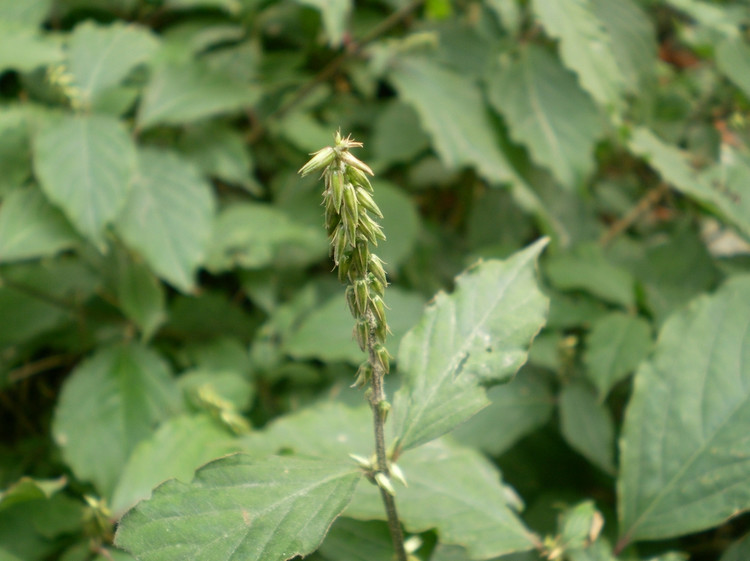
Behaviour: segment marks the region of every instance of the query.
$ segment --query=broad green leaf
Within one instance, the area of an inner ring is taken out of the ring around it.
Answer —
[[[179,290],[188,291],[193,287],[195,271],[203,261],[208,246],[215,205],[211,188],[192,166],[172,152],[146,149],[139,154],[139,176],[117,221],[117,230],[129,247],[138,251],[156,274]]]
[[[328,533],[319,550],[325,559],[332,561],[392,561],[394,555],[393,546],[387,525],[379,521],[360,521],[345,517],[341,517],[336,520]]]
[[[49,498],[66,486],[67,482],[66,477],[61,477],[57,479],[42,480],[24,476],[4,490],[0,491],[0,510],[4,510],[12,506],[23,502]]]
[[[620,109],[625,84],[612,45],[612,38],[594,11],[593,0],[534,0],[533,5],[534,12],[550,36],[558,40],[562,62],[577,73],[582,87],[591,94],[594,99],[610,111]]]
[[[357,344],[352,332],[355,322],[348,309],[343,293],[333,297],[312,312],[290,335],[284,345],[284,350],[297,359],[314,358],[326,361],[345,361],[355,364],[361,363],[366,357]],[[391,310],[387,310],[387,322],[392,332],[387,341],[387,347],[396,349],[406,332],[419,320],[424,304],[424,299],[417,294],[404,291],[396,287],[390,287],[386,292],[384,300]]]
[[[120,307],[127,317],[138,326],[143,340],[149,340],[160,326],[166,320],[165,299],[164,288],[145,263],[133,260],[123,260],[118,270],[116,291]]]
[[[25,0],[23,3],[16,0],[0,0],[0,20],[5,21],[13,21],[26,24],[38,26],[42,24],[48,13],[52,4],[52,0]]]
[[[139,501],[150,496],[152,488],[169,479],[175,478],[188,483],[192,479],[194,471],[202,465],[221,456],[238,451],[239,447],[233,440],[229,433],[207,415],[190,416],[182,415],[171,418],[161,425],[153,435],[138,444],[124,465],[110,504],[112,511],[117,514],[122,513]]]
[[[348,21],[353,5],[352,0],[298,0],[301,4],[316,8],[320,13],[323,21],[323,25],[330,45],[336,47],[341,44],[348,25]]]
[[[157,40],[147,29],[131,24],[125,25],[120,21],[104,27],[87,20],[75,28],[71,34],[67,52],[68,68],[74,79],[73,86],[77,89],[85,104],[90,104],[102,92],[119,84],[137,65],[147,62],[157,47]]]
[[[668,319],[660,332],[653,358],[641,365],[636,375],[633,395],[627,408],[621,444],[621,472],[618,485],[621,543],[644,539],[659,539],[699,531],[716,525],[750,508],[750,464],[743,460],[750,457],[750,441],[747,437],[747,428],[750,421],[750,339],[748,325],[750,314],[750,278],[746,276],[731,277],[715,294],[701,296]]]
[[[78,365],[64,385],[55,413],[52,430],[55,440],[60,447],[66,462],[80,479],[93,482],[103,496],[111,497],[124,464],[132,451],[141,440],[150,436],[154,425],[178,409],[178,392],[166,364],[154,351],[136,344],[124,344],[102,348],[94,355]]]
[[[50,256],[74,246],[80,239],[60,211],[49,203],[37,188],[16,189],[4,199],[0,212],[0,263],[38,257]]]
[[[485,559],[533,548],[539,541],[523,524],[514,510],[517,497],[514,491],[504,485],[495,466],[475,450],[447,443],[443,440],[436,440],[407,453],[397,461],[405,476],[409,487],[396,484],[396,500],[400,518],[408,532],[416,533],[436,529],[441,543],[464,546],[472,559]],[[344,515],[362,519],[384,519],[385,515],[377,488],[371,485],[361,485]]]
[[[555,58],[540,47],[529,45],[521,50],[519,58],[511,62],[489,78],[489,100],[493,107],[507,119],[512,137],[526,146],[537,163],[548,168],[563,185],[569,188],[575,188],[581,184],[594,168],[593,150],[597,139],[602,133],[603,129],[598,110],[592,100],[579,87],[574,75],[565,69]]]
[[[216,115],[236,112],[254,103],[258,97],[258,92],[249,85],[236,82],[230,77],[225,76],[194,62],[181,65],[163,65],[155,71],[144,92],[137,118],[138,128],[143,129],[159,124],[179,125]]]
[[[15,106],[0,107],[0,198],[8,192],[24,184],[31,175],[32,168],[31,163],[31,149],[30,136],[26,120],[27,114],[23,107]]]
[[[594,323],[586,340],[586,348],[584,356],[588,376],[597,388],[600,400],[604,399],[614,385],[635,369],[647,355],[652,345],[651,329],[648,322],[642,318],[617,312],[613,312],[599,319]]]
[[[273,264],[283,250],[295,247],[306,249],[325,236],[324,230],[297,223],[286,213],[271,205],[263,203],[247,202],[232,204],[220,212],[216,219],[206,262],[207,268],[213,272],[227,271],[237,266],[250,269],[262,268]]]
[[[36,26],[0,19],[0,72],[5,72],[9,70],[14,70],[20,72],[30,72],[39,67],[53,64],[59,62],[63,56],[62,50],[57,42],[41,34]]]
[[[584,244],[564,253],[559,253],[550,257],[546,263],[545,271],[552,285],[561,290],[583,290],[608,302],[630,308],[635,304],[634,279],[627,271],[611,262],[603,253],[600,246],[592,244]]]
[[[421,153],[425,152],[429,146],[429,138],[420,126],[419,117],[412,107],[399,101],[394,101],[387,104],[378,114],[371,139],[368,144],[373,154],[373,169],[378,170],[378,166],[386,167],[401,163],[410,163]]]
[[[746,561],[750,556],[750,534],[746,534],[744,537],[731,544],[722,555],[719,561]]]
[[[198,370],[219,371],[226,371],[235,372],[244,376],[249,376],[252,369],[252,364],[246,347],[239,339],[226,336],[220,336],[211,340],[198,342],[190,345],[184,350],[191,364]]]
[[[398,355],[399,370],[405,383],[397,395],[393,413],[399,450],[406,450],[435,438],[451,430],[487,405],[488,401],[483,384],[506,381],[526,362],[529,345],[544,323],[549,302],[539,290],[535,278],[536,261],[548,240],[542,239],[504,261],[492,260],[481,262],[456,279],[456,288],[453,294],[438,293],[418,324],[402,340]]]
[[[182,295],[172,299],[168,317],[168,321],[164,328],[170,332],[172,337],[195,342],[203,343],[219,335],[247,340],[252,334],[257,322],[252,318],[235,302],[231,301],[228,294],[214,290],[203,289],[198,296],[188,296]]]
[[[614,463],[615,433],[614,422],[610,413],[606,406],[599,402],[595,394],[587,385],[579,383],[571,383],[564,387],[559,397],[561,433],[570,446],[581,454],[598,467],[613,476],[616,470]]]
[[[494,456],[498,456],[510,448],[520,439],[548,421],[554,409],[554,397],[547,381],[543,377],[527,366],[522,369],[519,375],[508,383],[492,387],[486,393],[491,402],[486,408],[450,433],[455,440],[465,445],[477,447],[483,451]]]
[[[117,545],[129,551],[142,561],[162,561],[192,559],[207,561],[228,561],[235,558],[250,561],[282,561],[311,553],[319,546],[331,524],[350,500],[362,472],[351,464],[338,464],[323,460],[294,458],[289,456],[275,457],[257,462],[244,455],[235,455],[211,463],[200,469],[192,483],[187,484],[172,480],[158,487],[149,500],[141,502],[121,520],[115,539]]]
[[[732,81],[735,85],[741,89],[746,97],[750,99],[750,45],[740,38],[726,39],[718,44],[716,51],[716,60],[718,67],[724,75]]]
[[[113,220],[123,205],[130,191],[136,168],[136,156],[134,144],[117,118],[100,115],[85,115],[81,116],[67,116],[47,126],[36,136],[34,144],[34,167],[42,188],[50,201],[61,208],[73,225],[86,237],[100,248],[104,247],[104,229]]]
[[[412,105],[419,115],[424,129],[431,135],[436,151],[448,168],[456,168],[467,165],[476,167],[480,174],[491,183],[512,182],[516,180],[515,174],[500,148],[485,107],[480,90],[474,80],[439,65],[426,58],[400,57],[389,75],[399,93],[402,100]]]

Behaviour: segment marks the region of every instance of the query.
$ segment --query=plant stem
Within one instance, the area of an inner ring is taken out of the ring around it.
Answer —
[[[375,331],[376,322],[372,312],[368,310],[366,317],[369,325],[368,346],[369,361],[372,368],[370,403],[372,409],[376,450],[377,472],[384,473],[389,478],[390,474],[385,443],[385,423],[387,414],[386,403],[386,397],[383,385],[383,381],[385,373],[375,354],[375,346],[377,342]],[[380,492],[386,511],[388,525],[396,555],[397,561],[407,561],[407,555],[404,545],[403,534],[394,498],[386,489],[380,487]]]

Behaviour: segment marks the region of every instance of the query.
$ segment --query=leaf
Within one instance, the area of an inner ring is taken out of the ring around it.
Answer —
[[[660,539],[699,531],[716,525],[750,508],[750,443],[746,435],[750,419],[750,362],[747,355],[750,344],[750,278],[746,276],[731,277],[715,294],[701,296],[666,321],[660,333],[653,358],[641,365],[635,377],[634,392],[626,411],[621,448],[621,472],[618,484],[621,543],[644,539]]]
[[[564,387],[559,397],[561,432],[568,444],[595,465],[610,475],[614,475],[616,471],[614,463],[614,441],[615,435],[614,422],[607,407],[598,401],[594,393],[585,384],[577,383],[571,383]]]
[[[326,361],[346,361],[357,365],[366,359],[366,355],[360,350],[352,333],[355,321],[348,309],[342,293],[331,298],[303,320],[297,329],[292,332],[284,344],[284,350],[292,356],[298,359],[315,358]],[[387,322],[392,332],[387,341],[387,347],[396,349],[404,335],[419,319],[423,309],[424,299],[416,293],[407,292],[396,287],[389,287],[386,292],[385,303],[391,308],[387,312]]]
[[[534,548],[539,540],[527,529],[509,504],[518,499],[514,491],[503,484],[495,466],[475,450],[449,444],[443,440],[436,440],[407,453],[397,461],[405,476],[409,487],[396,486],[399,518],[410,533],[420,533],[434,528],[439,536],[440,543],[466,547],[472,559],[485,559]],[[385,518],[379,494],[374,486],[364,485],[359,487],[345,515],[362,519]]]
[[[750,534],[746,534],[745,536],[731,544],[722,555],[719,561],[745,561],[750,555]]]
[[[41,35],[36,27],[31,25],[0,19],[0,74],[12,70],[20,72],[30,72],[39,67],[53,64],[59,62],[62,58],[62,51],[58,43],[45,36]]]
[[[589,97],[579,88],[575,76],[562,67],[557,59],[533,44],[521,49],[519,58],[513,61],[489,78],[489,100],[492,106],[508,120],[512,137],[527,147],[536,162],[548,168],[565,187],[574,188],[580,185],[592,171],[594,166],[593,151],[597,139],[603,132],[598,110]]]
[[[216,115],[236,112],[254,103],[258,98],[258,92],[249,85],[237,82],[202,65],[194,62],[189,64],[175,65],[164,65],[157,69],[145,89],[137,117],[137,124],[139,129],[149,128],[158,124],[179,125]]]
[[[199,470],[190,485],[172,479],[156,489],[151,499],[142,502],[122,518],[115,539],[115,544],[129,551],[142,561],[198,559],[205,561],[227,561],[240,558],[247,561],[281,561],[308,554],[317,549],[331,524],[348,503],[362,473],[350,464],[336,464],[324,460],[278,457],[256,462],[244,455],[235,455],[212,462]]]
[[[332,561],[392,561],[394,557],[393,545],[387,525],[379,521],[360,521],[345,517],[341,517],[336,520],[328,533],[319,550],[325,559]]]
[[[31,156],[30,137],[26,121],[27,115],[25,108],[17,106],[0,107],[0,198],[8,192],[24,184],[31,175]]]
[[[586,340],[586,348],[584,360],[588,370],[588,377],[598,389],[599,399],[603,400],[614,385],[634,370],[647,355],[652,345],[651,330],[649,323],[642,318],[618,312],[614,312],[595,321]]]
[[[123,465],[132,451],[139,442],[150,435],[154,424],[165,418],[178,409],[178,392],[167,367],[158,355],[148,348],[135,344],[124,344],[102,348],[90,358],[79,364],[65,383],[56,410],[52,429],[55,440],[62,450],[63,456],[78,478],[93,482],[104,497],[111,497]]]
[[[166,0],[165,5],[172,9],[186,9],[213,8],[222,9],[232,14],[239,13],[243,7],[239,0]]]
[[[0,0],[0,21],[13,21],[35,26],[39,26],[44,22],[53,0],[26,0],[23,2],[18,2],[14,0]]]
[[[390,73],[390,78],[398,91],[401,99],[415,108],[420,117],[422,125],[432,138],[437,152],[447,167],[475,166],[480,174],[491,183],[513,182],[518,179],[500,148],[488,118],[479,88],[472,79],[445,68],[428,59],[401,56]]]
[[[591,0],[534,0],[533,5],[534,13],[551,37],[559,40],[560,56],[565,65],[577,73],[582,87],[598,102],[610,111],[619,109],[622,104],[622,97],[625,86],[612,46],[612,40],[605,27],[596,16]]]
[[[469,418],[489,403],[482,384],[504,381],[511,377],[526,360],[529,345],[544,323],[549,302],[539,290],[534,278],[537,258],[549,240],[542,239],[504,261],[492,260],[480,263],[456,279],[456,289],[452,295],[438,293],[415,328],[405,335],[399,349],[398,362],[404,385],[397,395],[394,410],[398,450],[406,450],[444,434]]]
[[[372,166],[377,171],[379,166],[388,167],[401,163],[409,164],[421,153],[425,152],[429,147],[429,138],[420,126],[419,117],[412,107],[399,101],[391,101],[378,114],[377,119],[374,124],[372,138],[368,144],[371,148],[373,153],[373,160],[378,162]]]
[[[413,201],[404,191],[392,183],[381,180],[373,180],[372,184],[375,191],[374,197],[385,218],[378,220],[387,236],[386,240],[379,242],[377,247],[372,248],[373,252],[385,262],[385,269],[390,274],[398,271],[399,267],[411,256],[417,243],[417,239],[421,229],[420,217]]]
[[[554,409],[554,397],[547,381],[541,376],[527,366],[509,383],[492,387],[486,393],[491,402],[487,407],[450,433],[454,439],[464,445],[475,447],[493,456],[498,456],[510,448],[520,439],[546,423],[551,416]]]
[[[347,24],[352,10],[353,4],[352,0],[298,0],[301,4],[309,6],[318,10],[321,14],[325,31],[330,45],[337,48],[343,41],[344,35],[347,30]]]
[[[174,478],[187,482],[191,480],[195,469],[204,464],[223,455],[238,451],[239,447],[229,433],[207,415],[188,416],[183,415],[167,419],[153,435],[139,443],[124,465],[111,501],[111,508],[114,513],[121,513],[130,508],[137,502],[150,496],[152,488],[169,479]]]
[[[151,338],[162,323],[166,320],[165,299],[164,288],[147,266],[143,262],[128,260],[123,260],[119,268],[117,278],[117,295],[120,307],[127,317],[137,325],[141,332],[142,339],[147,341]]]
[[[4,199],[0,212],[0,263],[38,257],[52,256],[61,251],[74,246],[80,240],[61,212],[47,201],[37,188],[15,189]]]
[[[74,85],[80,93],[84,102],[89,104],[104,91],[118,85],[138,65],[148,61],[155,51],[158,45],[156,38],[146,29],[133,24],[125,24],[117,22],[107,26],[98,25],[90,21],[85,21],[74,28],[70,36],[67,55],[69,70],[74,79]]]
[[[195,270],[203,261],[208,246],[215,204],[211,188],[192,166],[172,152],[144,149],[139,156],[139,175],[125,206],[118,218],[116,226],[117,230],[129,247],[138,251],[156,274],[180,290],[187,291],[193,287]]]
[[[750,98],[750,45],[740,38],[731,38],[719,42],[716,49],[716,62],[720,71],[738,87],[742,90],[746,98]]]
[[[67,480],[64,476],[54,479],[42,480],[24,476],[4,490],[0,492],[0,510],[4,510],[16,504],[24,502],[42,499],[48,499],[67,485]]]
[[[134,144],[118,120],[113,117],[101,115],[67,116],[46,127],[36,136],[34,144],[34,167],[42,188],[50,201],[61,208],[73,225],[86,237],[101,249],[104,247],[104,229],[115,217],[124,204],[130,190],[136,166],[136,156]]]

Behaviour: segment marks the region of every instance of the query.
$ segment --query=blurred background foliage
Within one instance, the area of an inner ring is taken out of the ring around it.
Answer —
[[[516,383],[491,389],[494,404],[456,432],[459,440],[491,456],[527,504],[524,520],[536,531],[554,533],[558,506],[593,497],[616,535],[614,481],[618,468],[615,445],[630,390],[630,375],[651,350],[659,326],[687,301],[750,269],[750,45],[747,39],[750,4],[728,0],[424,0],[0,0],[0,489],[0,560],[128,559],[110,546],[113,521],[155,484],[171,476],[188,478],[197,465],[243,446],[239,437],[324,398],[357,404],[363,397],[349,386],[361,355],[351,337],[351,320],[328,256],[317,177],[298,178],[296,170],[339,129],[365,143],[357,155],[376,171],[375,193],[388,239],[378,249],[393,283],[387,294],[393,350],[437,290],[451,289],[455,275],[479,259],[506,256],[544,234],[552,238],[540,267],[551,302],[550,317]],[[743,517],[707,533],[639,547],[632,558],[678,549],[712,560],[749,526]],[[316,555],[332,561],[357,558],[347,547],[361,531],[373,541],[369,559],[377,559],[384,528],[375,522],[360,528],[347,519]],[[427,531],[423,555],[430,555],[436,538]],[[438,547],[433,559],[463,559]]]

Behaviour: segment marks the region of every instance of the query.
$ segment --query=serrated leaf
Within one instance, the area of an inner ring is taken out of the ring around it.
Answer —
[[[621,472],[618,485],[621,544],[640,539],[660,539],[699,531],[716,525],[750,508],[750,446],[747,429],[750,418],[750,363],[747,352],[750,347],[750,276],[731,277],[715,294],[701,296],[666,321],[660,333],[653,358],[640,366],[635,378],[634,391],[626,411],[621,448]]]
[[[591,172],[594,166],[593,151],[597,138],[604,132],[598,110],[591,99],[579,87],[574,75],[561,66],[557,60],[540,47],[529,45],[520,51],[520,56],[489,78],[489,100],[493,107],[507,119],[512,137],[526,146],[537,163],[548,168],[563,185],[571,189],[577,187]]]
[[[597,388],[600,400],[605,398],[613,386],[636,368],[649,352],[652,342],[650,324],[642,318],[616,312],[607,315],[595,321],[586,340],[586,349],[584,356],[588,376]]]
[[[396,396],[394,415],[399,451],[415,447],[451,430],[487,405],[488,401],[483,384],[504,381],[511,377],[526,360],[529,345],[544,323],[549,302],[538,289],[535,279],[536,260],[549,240],[542,239],[504,261],[492,260],[480,263],[459,277],[453,294],[438,293],[418,325],[403,337],[398,354],[399,371],[405,383]]]
[[[432,138],[435,149],[448,168],[456,168],[467,165],[474,166],[484,178],[493,183],[513,182],[517,178],[501,149],[490,124],[480,90],[473,79],[450,70],[424,58],[400,57],[389,75],[399,93],[402,100],[412,105],[419,115],[424,128]]]
[[[87,20],[76,27],[71,34],[67,54],[69,70],[75,80],[73,86],[79,91],[85,104],[91,103],[100,93],[120,83],[134,67],[147,61],[158,47],[157,39],[146,29],[133,24],[124,25],[121,21],[104,27]]]
[[[41,34],[36,26],[23,24],[16,21],[0,20],[0,72],[11,70],[22,72],[30,72],[39,67],[53,64],[61,60],[63,56],[62,50],[57,42]]]
[[[258,98],[258,92],[249,85],[234,81],[231,77],[225,76],[197,63],[188,63],[181,65],[164,65],[157,69],[145,89],[137,117],[138,128],[143,129],[159,124],[179,125],[215,115],[235,112],[254,103]]]
[[[79,364],[64,384],[56,410],[52,429],[55,440],[60,447],[66,462],[80,479],[93,482],[102,496],[111,496],[124,463],[137,444],[150,435],[153,425],[178,409],[179,394],[166,365],[158,355],[148,348],[133,343],[102,348],[90,358]]]
[[[396,499],[400,518],[408,532],[417,533],[436,528],[441,543],[464,546],[472,559],[485,559],[530,549],[538,545],[538,540],[523,524],[510,505],[516,493],[501,482],[500,475],[494,465],[475,450],[450,444],[439,438],[398,458],[398,464],[406,476],[408,487],[397,486]],[[364,519],[386,519],[379,494],[374,486],[361,485],[344,515]]]
[[[13,190],[4,200],[0,212],[0,263],[38,257],[51,256],[76,244],[80,239],[60,211],[49,203],[37,188]]]
[[[750,46],[745,41],[738,37],[721,41],[717,46],[716,51],[716,62],[720,71],[738,87],[741,89],[746,97],[750,99]]]
[[[341,44],[346,30],[353,4],[352,0],[298,0],[301,4],[316,8],[320,13],[323,21],[323,25],[330,45],[336,47]]]
[[[614,422],[607,407],[598,401],[595,394],[587,385],[579,383],[571,383],[564,387],[559,397],[561,433],[569,445],[606,473],[613,475],[616,471],[614,463],[614,441],[615,435]]]
[[[151,499],[142,502],[121,519],[115,539],[115,544],[129,551],[143,561],[162,561],[192,559],[207,561],[227,561],[240,558],[246,561],[282,561],[311,553],[319,546],[332,522],[346,506],[362,473],[350,464],[338,464],[323,460],[277,457],[257,462],[244,455],[235,455],[215,461],[200,469],[192,483],[187,484],[172,480],[156,488]]]
[[[193,287],[195,270],[202,263],[209,243],[215,204],[211,188],[191,165],[172,152],[146,149],[139,154],[139,176],[124,207],[117,220],[116,228],[129,247],[138,251],[157,275],[182,291],[188,291]]]
[[[450,434],[456,441],[469,446],[474,446],[493,456],[498,456],[510,448],[517,441],[548,421],[554,409],[554,397],[547,381],[527,366],[509,383],[496,386],[489,389],[486,394],[492,403],[466,422],[458,427]]]
[[[104,229],[115,217],[124,204],[130,190],[136,166],[135,144],[116,118],[100,115],[83,115],[79,116],[66,116],[46,127],[36,136],[34,144],[34,167],[42,188],[49,200],[62,209],[75,228],[100,248],[104,248]]]
[[[591,94],[594,99],[610,111],[618,109],[622,104],[622,96],[625,85],[612,46],[612,39],[603,25],[596,16],[591,0],[535,0],[532,5],[536,16],[541,22],[549,35],[560,41],[560,55],[565,65],[577,73],[582,87]]]
[[[140,442],[133,451],[123,468],[110,504],[113,513],[122,513],[140,500],[148,498],[153,487],[173,477],[187,483],[191,480],[195,469],[208,462],[221,456],[238,451],[239,447],[229,433],[207,415],[188,416],[182,415],[168,419],[150,438]]]

